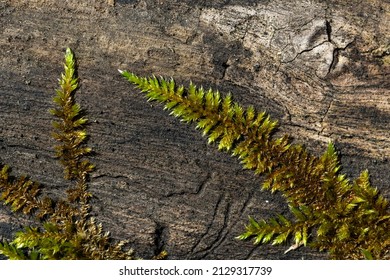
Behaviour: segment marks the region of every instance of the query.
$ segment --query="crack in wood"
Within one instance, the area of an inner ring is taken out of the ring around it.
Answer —
[[[208,224],[207,229],[204,233],[195,244],[191,247],[191,254],[195,255],[198,257],[200,253],[202,258],[205,258],[211,254],[223,243],[227,236],[229,232],[229,228],[228,223],[230,219],[231,204],[227,198],[226,200],[226,195],[221,195],[219,198],[214,209],[212,218],[210,223]],[[204,242],[204,248],[200,248],[199,250],[196,250],[197,247],[201,246],[202,242]],[[223,216],[223,220],[222,223],[217,221]],[[213,240],[205,240],[208,238],[210,239],[211,236]]]

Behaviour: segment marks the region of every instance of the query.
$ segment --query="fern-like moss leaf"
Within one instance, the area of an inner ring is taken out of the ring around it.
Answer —
[[[67,200],[60,199],[55,201],[46,196],[42,197],[41,192],[41,185],[32,181],[26,176],[15,177],[10,175],[10,167],[0,165],[0,184],[1,198],[5,204],[10,204],[13,211],[21,211],[27,214],[35,214],[41,224],[36,227],[27,227],[22,231],[18,232],[12,242],[4,241],[0,243],[0,253],[11,259],[134,259],[132,250],[124,250],[125,242],[112,243],[109,237],[109,233],[102,230],[101,224],[97,224],[95,220],[89,217],[89,199],[92,195],[87,191],[88,175],[95,169],[86,157],[92,150],[86,146],[87,135],[86,130],[87,120],[80,105],[76,103],[74,97],[75,91],[78,87],[78,79],[76,75],[76,64],[74,56],[71,50],[67,49],[65,55],[64,71],[59,81],[59,87],[53,100],[57,107],[49,111],[58,119],[53,124],[54,130],[53,137],[60,143],[55,147],[57,155],[64,167],[65,173],[65,178],[74,183],[74,187],[67,189]],[[164,86],[169,92],[171,85]]]
[[[340,174],[340,165],[337,151],[331,142],[322,156],[317,157],[309,153],[303,146],[291,144],[288,136],[277,138],[273,137],[273,133],[279,124],[264,112],[257,113],[252,105],[245,109],[233,101],[230,94],[223,98],[218,91],[199,89],[192,82],[186,90],[183,86],[177,87],[171,78],[168,82],[163,78],[141,78],[127,71],[120,71],[125,78],[145,93],[149,101],[157,101],[165,104],[165,109],[170,110],[173,115],[186,122],[196,122],[196,128],[202,130],[209,143],[216,143],[219,150],[227,150],[240,159],[244,168],[251,169],[257,174],[267,174],[262,188],[279,192],[285,197],[296,220],[292,223],[280,215],[277,219],[257,222],[250,217],[245,233],[239,236],[239,240],[254,237],[254,244],[273,242],[275,244],[281,244],[293,233],[296,244],[307,245],[311,232],[317,232],[317,236],[312,244],[321,250],[328,250],[333,258],[362,258],[361,246],[375,258],[383,257],[389,250],[389,220],[388,203],[369,182],[368,172],[364,171],[355,182],[350,183],[344,174]]]

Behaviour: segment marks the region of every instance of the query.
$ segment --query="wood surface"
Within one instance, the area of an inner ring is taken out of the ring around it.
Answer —
[[[235,100],[246,106],[253,105],[260,111],[265,110],[280,123],[279,133],[287,133],[318,156],[324,151],[329,141],[333,141],[340,152],[344,171],[351,180],[368,168],[374,185],[390,200],[390,3],[382,0],[320,1],[277,0],[273,1],[227,0],[205,1],[175,0],[70,1],[38,0],[26,1],[10,0],[0,2],[0,162],[11,166],[15,175],[27,174],[45,186],[45,192],[54,197],[63,196],[67,183],[51,148],[56,144],[50,135],[53,118],[48,112],[62,69],[64,49],[69,46],[76,54],[81,87],[76,98],[88,112],[90,140],[89,144],[97,154],[90,160],[98,166],[90,181],[92,212],[115,240],[129,240],[139,257],[149,258],[162,249],[168,250],[170,259],[326,259],[326,254],[303,248],[283,254],[291,244],[280,246],[258,246],[234,239],[243,231],[249,215],[257,219],[272,217],[276,213],[288,213],[284,197],[261,190],[261,178],[242,168],[237,159],[218,151],[191,125],[185,125],[168,114],[160,105],[147,103],[140,93],[119,75],[117,69],[128,70],[139,74],[172,77],[179,83],[194,83],[219,90],[223,94],[231,92]],[[10,212],[8,206],[0,206],[0,238],[9,238],[30,222],[24,216]]]

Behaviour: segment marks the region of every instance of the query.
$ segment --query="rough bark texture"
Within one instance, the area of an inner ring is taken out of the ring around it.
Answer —
[[[148,258],[163,248],[168,251],[170,259],[314,259],[327,258],[326,254],[303,248],[283,255],[288,246],[257,246],[234,239],[243,231],[248,215],[258,218],[269,218],[275,213],[284,213],[288,208],[280,195],[261,191],[261,179],[242,169],[238,161],[208,145],[199,133],[170,116],[158,105],[150,105],[119,75],[117,68],[125,69],[144,75],[172,76],[179,82],[192,81],[225,92],[232,92],[235,99],[245,105],[252,104],[260,110],[266,110],[281,123],[280,131],[294,136],[297,142],[304,143],[312,153],[322,153],[331,139],[342,154],[343,171],[353,180],[363,169],[369,169],[373,183],[389,200],[390,196],[390,81],[389,76],[390,54],[390,6],[388,1],[379,0],[325,1],[269,1],[233,0],[203,1],[177,0],[68,1],[40,0],[27,1],[11,0],[0,3],[0,162],[12,166],[15,174],[28,174],[45,185],[48,193],[54,196],[63,196],[65,183],[62,177],[62,170],[52,151],[53,141],[50,136],[52,118],[48,112],[62,66],[64,48],[68,46],[74,50],[78,59],[81,85],[77,100],[88,110],[91,138],[89,144],[97,154],[92,160],[98,167],[91,181],[93,213],[115,239],[128,239],[140,257]],[[9,212],[8,207],[0,206],[0,237],[9,238],[26,223],[25,217]]]

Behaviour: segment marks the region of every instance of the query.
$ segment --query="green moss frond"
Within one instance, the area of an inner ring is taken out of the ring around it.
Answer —
[[[367,172],[363,172],[359,178],[351,183],[344,174],[340,174],[339,158],[334,145],[329,143],[328,148],[321,157],[310,154],[302,145],[292,145],[288,136],[277,138],[272,135],[278,124],[265,112],[257,112],[252,106],[244,108],[232,100],[231,94],[224,97],[217,91],[200,89],[191,83],[188,88],[175,85],[174,81],[156,77],[144,78],[125,71],[120,71],[125,78],[146,94],[148,101],[155,101],[165,104],[165,109],[184,122],[194,122],[207,138],[209,143],[216,143],[219,150],[225,150],[238,157],[245,168],[253,170],[257,174],[264,174],[266,178],[263,184],[264,189],[281,192],[286,199],[295,220],[290,221],[280,215],[267,221],[263,220],[258,222],[251,218],[245,232],[238,239],[254,238],[254,244],[266,243],[281,244],[291,238],[298,244],[307,244],[330,253],[331,258],[357,259],[369,256],[378,259],[388,256],[390,237],[388,202],[370,184]]]
[[[7,256],[9,260],[23,260],[30,259],[25,256],[22,250],[18,249],[17,246],[14,245],[7,242],[8,241],[4,241],[1,243],[0,241],[0,254]]]
[[[55,130],[52,137],[61,143],[55,147],[56,153],[61,162],[64,166],[66,179],[84,180],[94,167],[88,160],[82,160],[82,158],[91,153],[91,149],[85,146],[85,142],[87,138],[86,125],[88,121],[79,104],[75,100],[75,92],[78,87],[78,79],[76,76],[76,61],[73,53],[68,47],[65,54],[64,74],[63,72],[59,83],[60,87],[57,91],[53,101],[58,107],[49,111],[59,120],[52,123]]]
[[[120,242],[116,244],[112,244],[108,232],[103,232],[102,225],[97,223],[92,217],[82,222],[78,221],[77,223],[69,224],[63,227],[59,224],[49,223],[44,223],[42,229],[34,227],[27,227],[23,232],[18,232],[16,237],[10,245],[20,251],[23,248],[26,253],[19,256],[20,258],[29,259],[35,258],[51,260],[55,260],[66,259],[70,260],[81,259],[130,259],[134,258],[132,250],[122,250],[126,244],[125,242]],[[28,247],[28,251],[25,250]]]
[[[134,74],[125,71],[121,74],[147,94],[148,101],[157,101],[165,104],[165,109],[170,110],[173,115],[185,122],[195,122],[198,128],[203,130],[203,134],[208,136],[208,143],[217,143],[219,150],[230,150],[235,147],[233,153],[241,158],[248,168],[257,168],[262,171],[262,166],[268,166],[269,159],[265,157],[250,158],[247,154],[248,148],[260,150],[265,147],[259,147],[260,144],[267,145],[271,135],[277,125],[277,121],[272,121],[269,116],[264,113],[256,113],[253,107],[250,107],[245,110],[236,103],[233,103],[230,95],[222,98],[218,91],[206,90],[196,87],[192,82],[186,90],[183,86],[177,87],[172,79],[168,81],[154,77],[148,78],[140,78]],[[272,156],[279,156],[285,152],[286,141],[279,139],[272,141],[273,146],[273,151]]]
[[[101,225],[96,222],[94,218],[89,215],[89,199],[92,195],[88,190],[89,175],[95,168],[86,157],[91,154],[91,149],[86,146],[87,134],[86,129],[87,119],[80,105],[76,103],[74,95],[78,85],[76,74],[76,63],[72,51],[68,48],[65,54],[64,74],[63,72],[59,81],[60,88],[56,92],[53,101],[57,107],[49,111],[58,119],[52,123],[54,128],[53,136],[59,143],[55,148],[57,157],[64,166],[65,178],[75,185],[67,190],[67,198],[54,201],[48,197],[41,197],[41,185],[23,176],[16,178],[10,175],[10,169],[6,166],[0,166],[0,185],[1,197],[5,204],[10,204],[13,211],[21,211],[26,214],[34,215],[39,219],[40,225],[35,227],[26,227],[24,231],[18,232],[12,242],[0,241],[0,253],[11,259],[134,259],[133,251],[125,249],[126,242],[113,243],[108,232],[104,232]]]

